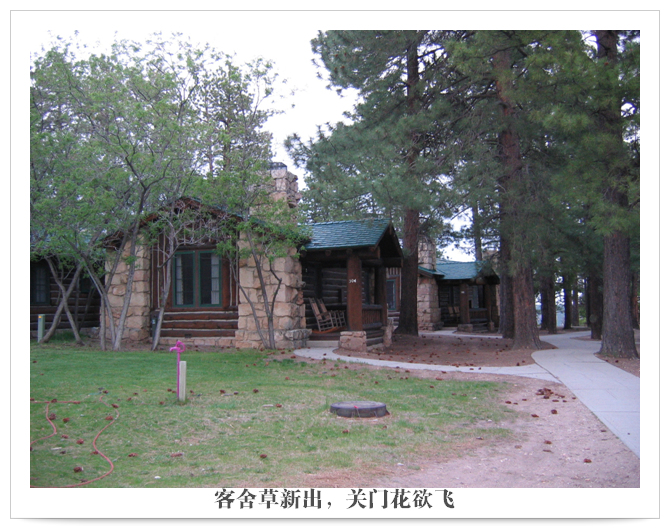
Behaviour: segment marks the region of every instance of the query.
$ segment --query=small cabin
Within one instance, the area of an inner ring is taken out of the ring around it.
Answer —
[[[402,266],[402,251],[394,228],[388,220],[354,220],[310,224],[311,238],[305,245],[300,258],[303,282],[303,298],[306,302],[306,327],[312,330],[310,339],[314,341],[338,341],[349,333],[364,333],[366,346],[370,346],[382,343],[388,322],[387,279],[387,269]],[[327,310],[345,314],[344,326],[324,332],[318,330],[317,315],[308,300],[322,300]]]
[[[433,278],[436,284],[439,303],[440,319],[444,327],[455,326],[460,330],[468,331],[477,328],[485,328],[492,331],[499,325],[499,313],[495,286],[501,282],[487,261],[464,262],[447,260],[437,260],[433,270],[419,267],[420,276]]]

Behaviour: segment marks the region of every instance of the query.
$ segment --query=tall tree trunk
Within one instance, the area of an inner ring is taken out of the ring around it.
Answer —
[[[565,275],[562,278],[563,295],[564,315],[564,330],[572,329],[572,314],[573,310],[572,295],[572,285],[569,276]]]
[[[556,311],[555,288],[553,276],[546,275],[541,278],[541,301],[543,309],[543,325],[548,334],[557,334],[557,318]]]
[[[482,245],[481,230],[481,222],[479,212],[479,205],[477,201],[475,201],[472,207],[473,223],[473,232],[475,255],[475,261],[482,261],[483,259]]]
[[[512,293],[512,279],[508,269],[511,259],[509,245],[506,238],[501,233],[500,242],[500,316],[499,331],[503,338],[510,339],[514,338],[514,299]]]
[[[572,327],[578,327],[580,324],[580,316],[579,305],[580,307],[579,298],[579,280],[575,281],[575,286],[572,292],[572,315],[571,313],[572,319]]]
[[[394,331],[398,334],[418,335],[418,310],[417,306],[418,280],[420,212],[414,208],[408,207],[404,211],[403,246],[405,252],[401,276],[401,304],[398,328]],[[418,56],[418,45],[415,41],[408,45],[407,52],[407,107],[409,116],[418,112],[419,84],[420,78]],[[414,131],[409,131],[408,141],[407,174],[409,179],[415,180],[416,160],[419,155],[418,142]]]
[[[632,273],[632,277],[631,308],[631,315],[634,329],[640,329],[640,312],[639,297],[640,281],[640,277],[638,273]]]
[[[623,231],[616,229],[604,236],[603,283],[603,329],[601,354],[622,357],[632,358],[638,356],[634,336],[633,325],[630,309],[631,304],[630,291],[631,284],[630,253],[630,239]],[[620,209],[625,209],[628,205],[628,195],[621,189],[625,181],[625,168],[621,167],[619,161],[623,142],[622,135],[621,98],[617,96],[618,88],[613,80],[603,79],[608,96],[607,105],[599,112],[600,130],[610,137],[613,152],[605,162],[608,174],[603,193],[606,202]],[[597,43],[597,54],[599,61],[603,61],[608,68],[616,69],[618,60],[618,32],[610,30],[600,30],[595,32]]]
[[[403,244],[405,254],[401,271],[401,296],[399,324],[395,332],[399,334],[418,335],[418,314],[417,303],[418,281],[418,251],[419,229],[419,211],[408,209],[405,212]]]
[[[512,96],[513,89],[510,73],[512,65],[510,48],[507,47],[495,53],[493,60],[493,69],[496,80],[496,94],[501,107],[504,126],[499,135],[500,155],[503,175],[499,180],[501,184],[501,233],[509,237],[511,261],[504,265],[513,264],[511,276],[512,282],[512,294],[514,306],[514,349],[539,349],[541,346],[536,318],[532,268],[525,238],[522,232],[526,220],[523,210],[524,202],[530,197],[524,196],[514,196],[524,192],[521,184],[524,177],[522,169],[523,165],[519,135],[515,127],[515,117],[516,111]]]
[[[598,273],[593,273],[588,277],[587,284],[588,299],[587,308],[587,323],[591,330],[591,338],[595,340],[602,340],[603,303],[602,280]]]
[[[604,237],[603,298],[603,320],[601,354],[618,357],[633,358],[638,356],[634,335],[630,308],[631,304],[630,289],[631,285],[630,270],[630,249],[629,238],[616,231],[614,235]]]
[[[532,268],[529,264],[523,267],[518,267],[515,274],[513,284],[514,308],[514,321],[515,319],[513,349],[540,349],[542,346],[539,338],[539,334],[536,321],[535,302],[535,296],[533,284],[533,273]]]

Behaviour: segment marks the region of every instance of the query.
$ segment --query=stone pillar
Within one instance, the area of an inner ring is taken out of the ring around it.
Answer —
[[[270,166],[270,173],[274,183],[275,190],[272,194],[273,199],[278,200],[284,200],[288,203],[290,207],[296,207],[301,199],[301,194],[299,193],[298,180],[297,176],[289,172],[286,165],[282,163],[272,163]]]
[[[133,278],[131,298],[126,319],[126,323],[122,339],[137,342],[145,340],[150,338],[150,307],[151,303],[150,296],[151,291],[150,282],[150,252],[148,247],[143,245],[137,245],[137,258],[135,262],[135,272]],[[124,260],[130,255],[130,244],[127,244],[115,273],[111,280],[108,296],[114,320],[114,325],[118,324],[128,284],[129,266]],[[110,337],[110,323],[107,312],[101,305],[102,317],[106,318],[107,337]],[[115,255],[115,251],[109,250],[106,266],[107,271],[111,268],[111,263]]]
[[[391,318],[387,318],[387,326],[383,327],[384,331],[383,342],[384,347],[390,347],[392,344],[392,337],[394,329],[394,320]]]
[[[306,329],[305,318],[305,309],[302,296],[302,268],[297,256],[297,250],[292,249],[287,257],[275,259],[273,269],[281,281],[276,299],[273,315],[276,347],[280,349],[293,349],[306,347],[307,341],[311,331]],[[249,299],[241,292],[238,309],[238,329],[235,335],[235,347],[261,349],[264,345],[258,333],[251,306],[252,303],[263,331],[268,331],[268,321],[262,296],[261,283],[253,258],[253,256],[239,262],[239,288],[244,290]],[[270,303],[274,292],[279,282],[271,272],[269,262],[265,260],[262,273]]]
[[[429,331],[438,330],[442,328],[441,313],[439,302],[438,288],[436,279],[431,277],[426,277],[419,275],[418,279],[417,298],[417,303],[418,325],[420,330]],[[425,236],[421,236],[419,243],[419,266],[432,271],[436,271],[436,247],[432,240]]]
[[[417,300],[418,325],[420,330],[429,331],[434,331],[442,328],[441,313],[439,303],[439,296],[437,282],[435,278],[431,277],[426,277],[419,275],[418,281]]]
[[[343,331],[340,333],[339,348],[347,351],[360,352],[367,352],[367,340],[365,331]]]
[[[426,236],[421,236],[419,242],[419,266],[423,267],[429,270],[435,270],[436,268],[437,255],[436,246],[430,238]]]

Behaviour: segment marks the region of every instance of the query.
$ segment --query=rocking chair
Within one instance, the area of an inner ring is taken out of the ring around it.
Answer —
[[[321,299],[308,298],[309,303],[316,318],[318,332],[331,332],[342,329],[346,327],[346,321],[344,311],[338,310],[328,310]]]

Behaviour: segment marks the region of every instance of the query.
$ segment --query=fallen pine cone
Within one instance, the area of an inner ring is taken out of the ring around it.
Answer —
[[[263,459],[267,458],[267,455],[266,454],[262,454],[261,453],[260,458]]]
[[[350,432],[348,431],[350,430],[346,429],[342,431],[343,434],[347,434]]]
[[[60,438],[67,439],[70,437],[68,435],[64,434],[60,436],[62,437]]]
[[[257,393],[260,391],[257,389],[253,389],[253,393]]]
[[[83,471],[83,468],[79,466],[75,467],[73,468],[75,469],[73,469],[75,473],[79,473],[79,472]]]
[[[593,462],[591,460],[587,458],[588,459],[584,459],[584,463],[589,463]]]
[[[82,445],[80,444],[84,444],[84,440],[82,439],[77,439],[76,443]]]
[[[128,454],[128,457],[136,457],[139,455],[136,453],[132,453]]]
[[[112,421],[110,420],[114,420],[115,419],[111,416],[107,416],[106,418],[105,416],[105,420]]]
[[[114,404],[111,404],[112,407],[116,409],[117,408],[119,408],[119,405],[112,403]]]
[[[532,417],[536,418],[540,416],[536,414],[531,414],[531,418]]]
[[[556,414],[558,413],[557,410],[553,409],[551,411],[552,414]]]
[[[180,453],[175,453],[171,454],[170,458],[171,457],[179,457],[183,456],[183,453],[179,452]]]
[[[70,419],[67,417],[66,417],[62,419],[64,423],[67,423]]]

